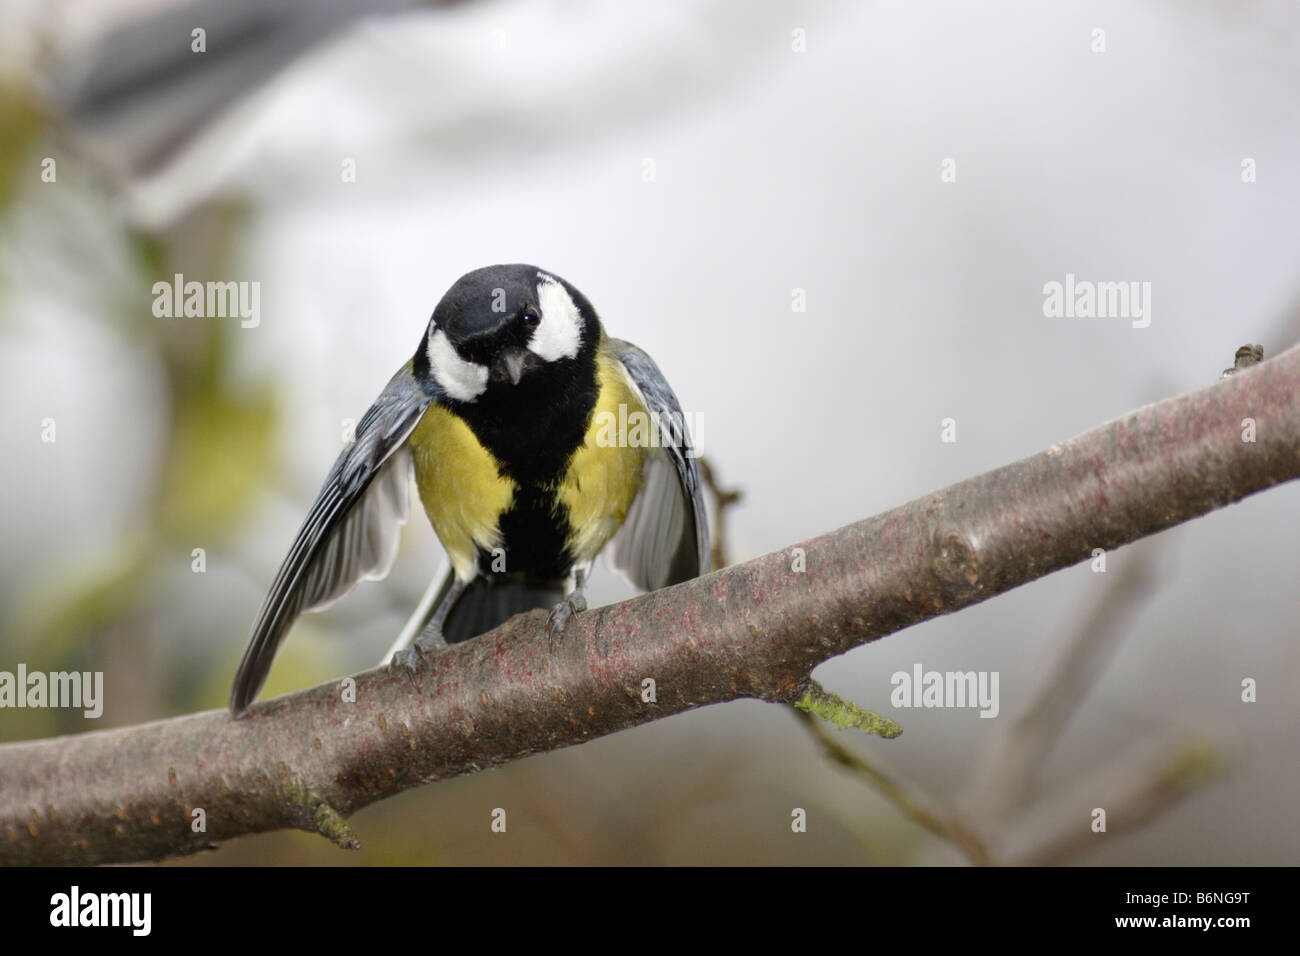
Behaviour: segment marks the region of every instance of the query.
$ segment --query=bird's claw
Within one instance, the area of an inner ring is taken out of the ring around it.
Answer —
[[[562,636],[563,631],[572,615],[587,610],[587,603],[584,595],[578,590],[569,595],[562,601],[553,607],[548,618],[546,627],[550,652],[555,651]]]
[[[389,665],[390,673],[404,673],[413,681],[422,659],[420,654],[412,648],[405,648],[394,653]]]
[[[432,657],[448,646],[440,631],[433,629],[427,629],[409,647],[395,652],[390,662],[389,667],[391,673],[404,673],[411,682],[414,690],[416,686],[415,677],[427,658]]]

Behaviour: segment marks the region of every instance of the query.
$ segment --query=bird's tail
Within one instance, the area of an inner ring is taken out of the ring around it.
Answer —
[[[493,629],[517,614],[541,608],[548,609],[564,599],[564,583],[530,580],[522,576],[498,574],[476,578],[464,591],[450,612],[443,628],[444,637],[449,644],[467,640]]]
[[[452,594],[454,575],[449,566],[442,574],[434,577],[429,588],[399,636],[384,658],[382,663],[388,663],[396,652],[405,648],[417,637],[445,602],[455,600],[444,623],[443,633],[447,643],[459,643],[493,629],[517,614],[536,609],[549,609],[564,599],[565,581],[544,582],[512,574],[497,574],[479,577],[472,581],[456,600]]]

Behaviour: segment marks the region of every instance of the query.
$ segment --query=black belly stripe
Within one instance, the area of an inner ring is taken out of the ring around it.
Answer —
[[[522,486],[517,490],[512,508],[503,515],[499,523],[505,557],[504,573],[512,575],[522,574],[532,581],[551,582],[562,581],[572,570],[573,558],[568,549],[567,542],[570,532],[567,508],[538,486]],[[492,555],[480,552],[479,567],[486,574],[494,574]]]

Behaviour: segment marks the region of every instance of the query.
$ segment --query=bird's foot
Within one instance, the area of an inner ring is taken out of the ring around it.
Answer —
[[[390,672],[405,674],[415,687],[414,678],[426,658],[434,656],[448,647],[440,629],[431,623],[409,647],[395,652],[390,662]]]
[[[546,626],[549,644],[549,650],[553,653],[556,649],[562,636],[563,631],[572,615],[587,610],[588,605],[584,593],[580,590],[574,590],[562,601],[553,607],[548,618]]]

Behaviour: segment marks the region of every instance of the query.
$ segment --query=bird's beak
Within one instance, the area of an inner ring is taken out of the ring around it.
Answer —
[[[504,350],[499,354],[493,365],[493,377],[499,380],[509,380],[512,385],[517,385],[529,364],[530,352],[525,348],[511,347]]]

